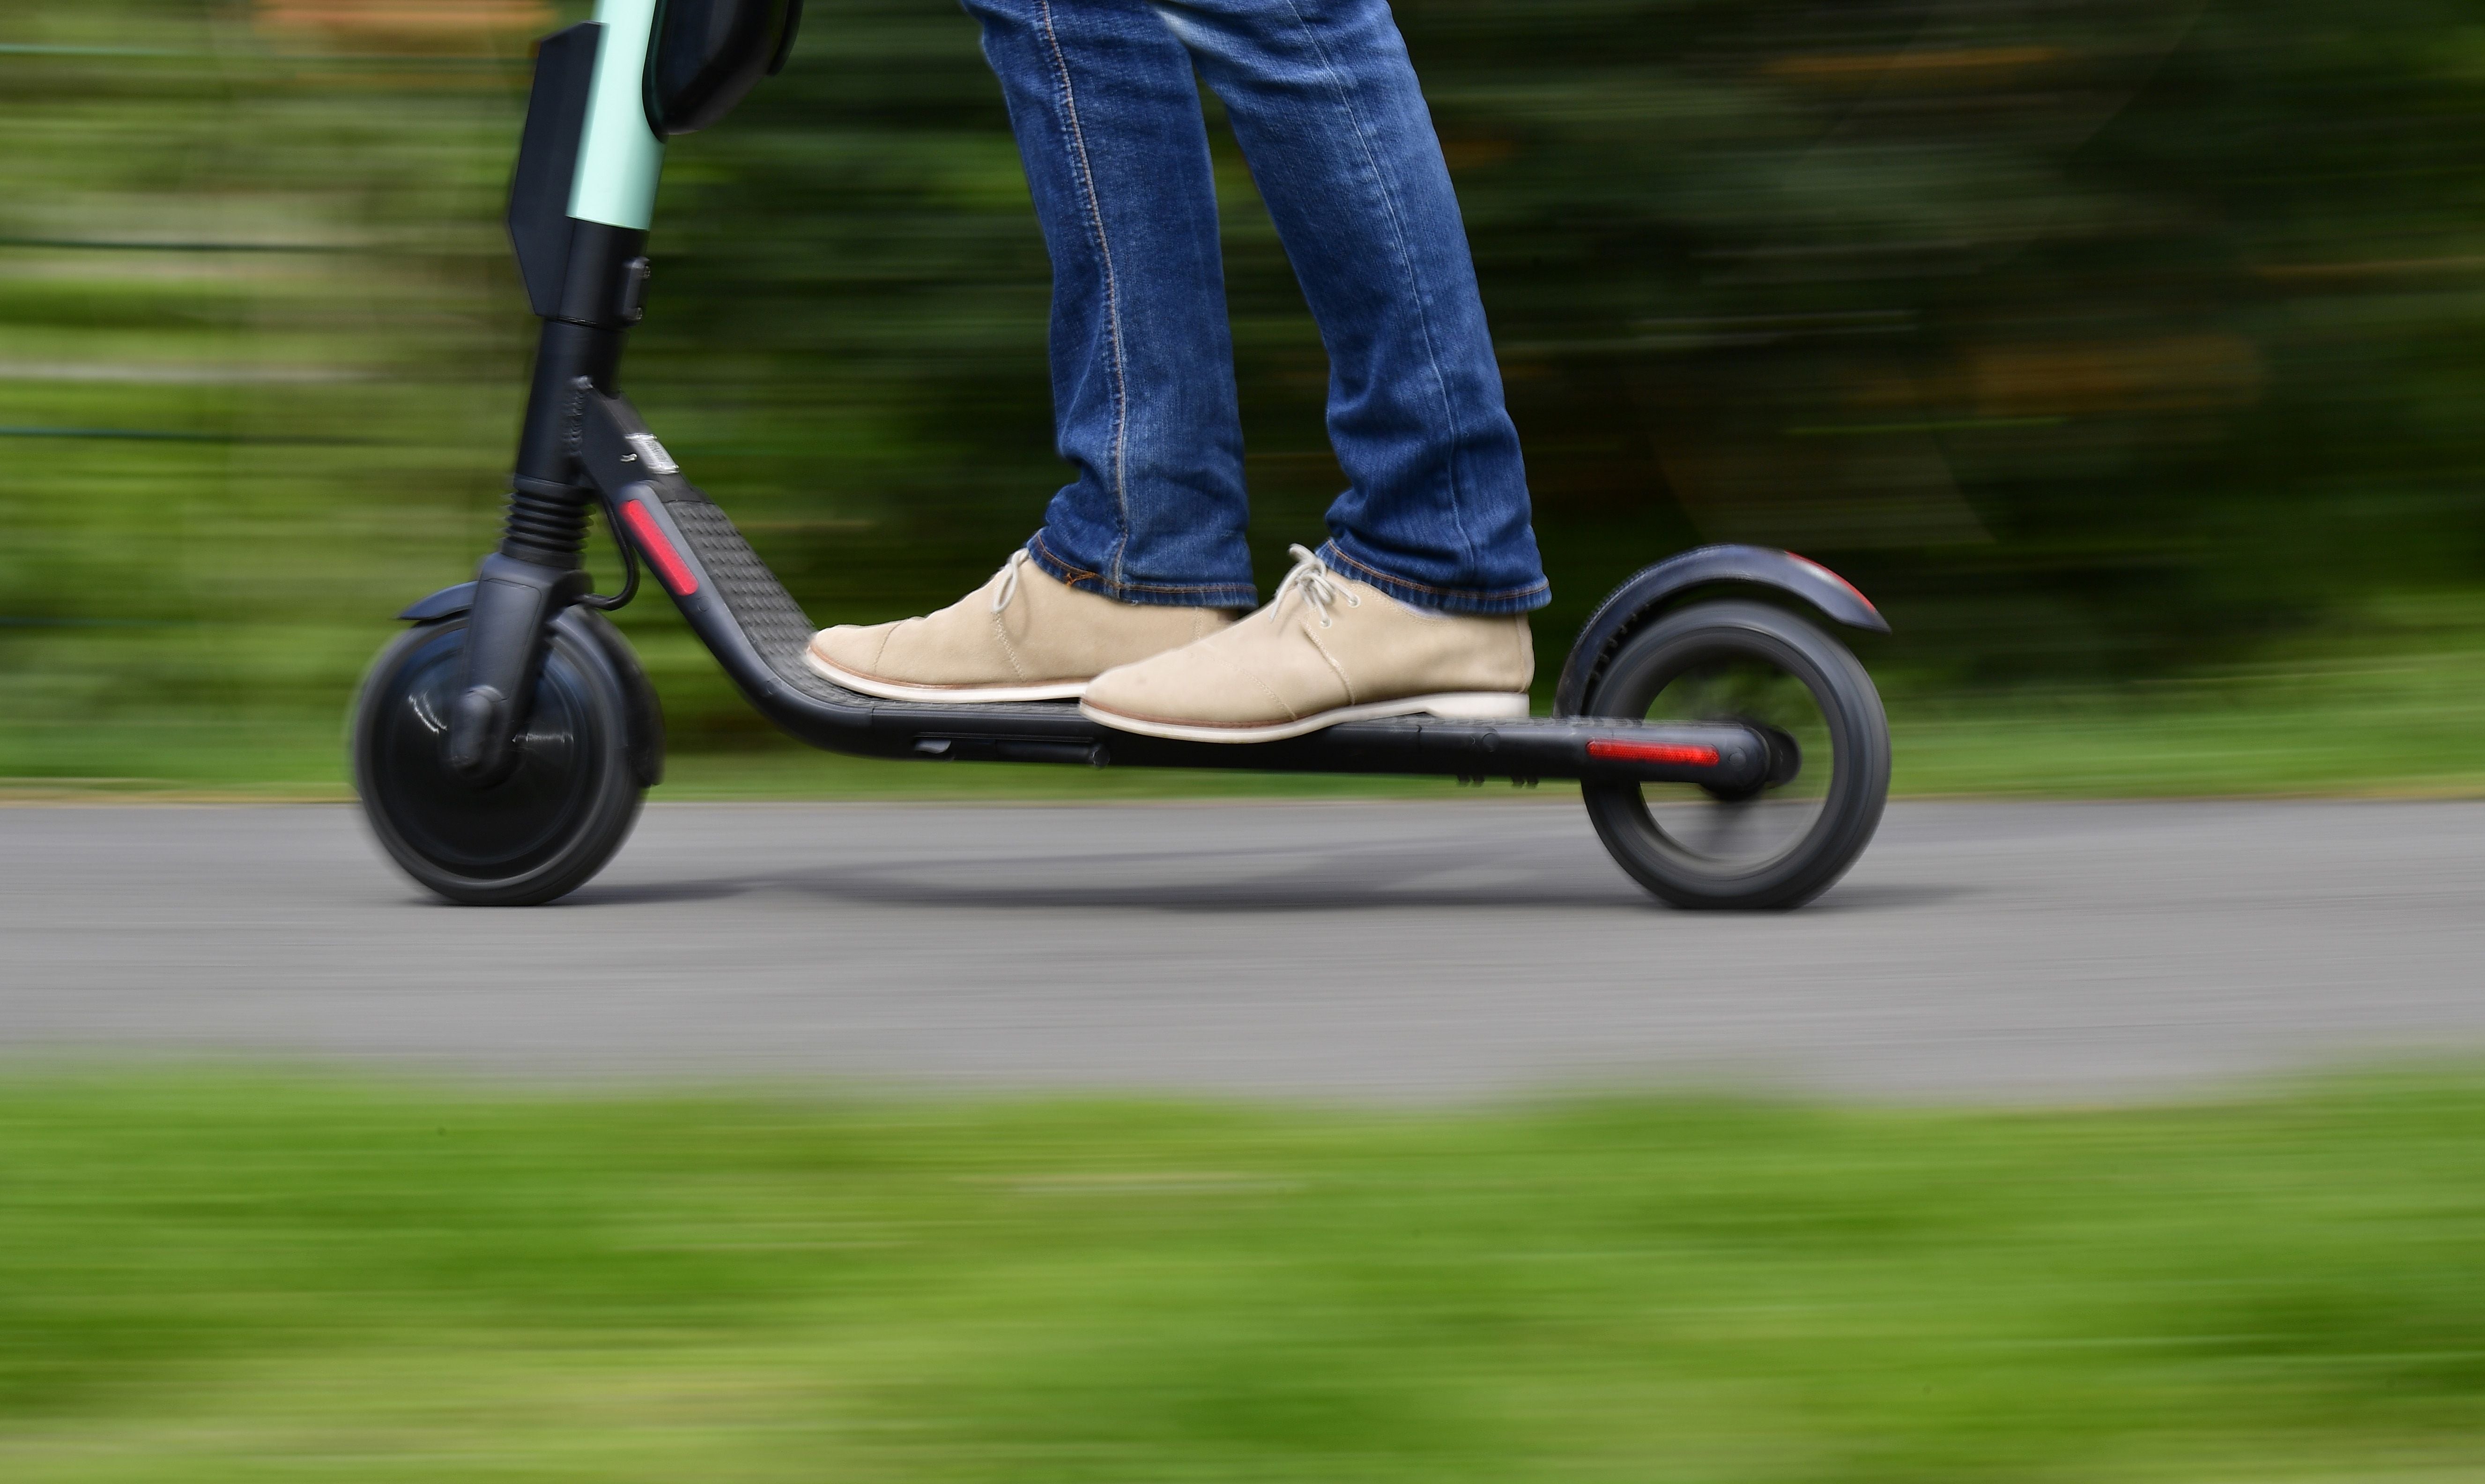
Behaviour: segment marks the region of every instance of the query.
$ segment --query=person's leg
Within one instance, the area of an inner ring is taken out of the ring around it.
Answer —
[[[813,637],[808,661],[817,673],[848,688],[897,701],[998,701],[1079,697],[1100,672],[1154,656],[1220,630],[1256,597],[1244,536],[1247,512],[1211,162],[1190,57],[1143,0],[964,0],[983,27],[985,51],[1000,80],[1055,273],[1051,353],[1059,451],[1078,476],[1051,500],[1043,528],[984,588],[939,613],[889,624],[833,627]]]
[[[1424,609],[1474,615],[1524,613],[1547,602],[1516,432],[1508,414],[1458,204],[1428,108],[1385,0],[1163,0],[1156,7],[1223,102],[1320,327],[1332,365],[1329,433],[1351,486],[1329,511],[1330,539],[1319,556],[1339,572]]]
[[[1051,353],[1059,450],[1078,475],[1052,501],[1029,550],[1042,569],[1070,586],[1131,603],[1247,609],[1257,601],[1247,548],[1242,448],[1211,159],[1190,56],[1144,0],[963,0],[983,29],[985,53],[1001,83],[1054,271]]]

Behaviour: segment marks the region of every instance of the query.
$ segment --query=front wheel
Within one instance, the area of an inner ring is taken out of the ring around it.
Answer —
[[[1669,721],[1737,721],[1771,729],[1787,759],[1762,789],[1743,796],[1716,794],[1696,786],[1587,782],[1583,794],[1597,833],[1620,866],[1652,893],[1680,908],[1786,909],[1812,899],[1841,877],[1871,839],[1887,799],[1891,750],[1885,712],[1868,673],[1843,646],[1797,615],[1757,601],[1702,602],[1659,618],[1625,642],[1594,682],[1581,707],[1585,715]]]
[[[556,622],[513,768],[488,786],[475,786],[450,767],[446,755],[448,720],[464,675],[467,625],[464,616],[415,627],[384,649],[369,671],[357,706],[350,750],[354,779],[367,817],[382,848],[416,882],[452,902],[470,905],[532,905],[554,900],[583,886],[606,865],[632,830],[661,750],[661,735],[651,736],[653,699],[623,642],[600,617],[573,608]]]

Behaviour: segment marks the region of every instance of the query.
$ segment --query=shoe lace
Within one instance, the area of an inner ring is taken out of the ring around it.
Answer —
[[[1003,580],[991,604],[991,611],[997,615],[1004,611],[1014,599],[1020,589],[1020,574],[1023,568],[1031,559],[1029,552],[1023,548],[1014,553],[997,575]]]
[[[1314,552],[1297,543],[1290,547],[1290,554],[1297,563],[1279,586],[1272,609],[1280,605],[1290,593],[1299,596],[1307,610],[1317,613],[1318,626],[1324,629],[1332,627],[1333,605],[1342,597],[1349,608],[1360,608],[1360,598],[1341,585],[1344,580],[1328,568]]]

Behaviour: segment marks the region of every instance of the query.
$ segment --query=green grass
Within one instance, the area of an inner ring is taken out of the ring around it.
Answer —
[[[2183,1108],[2031,1113],[1863,1111],[1713,1100],[1603,1100],[1459,1113],[1323,1113],[1167,1104],[838,1101],[788,1094],[556,1096],[160,1072],[20,1075],[0,1086],[0,1474],[14,1481],[246,1480],[1598,1481],[2446,1480],[2485,1469],[2485,1077],[2363,1080]]]

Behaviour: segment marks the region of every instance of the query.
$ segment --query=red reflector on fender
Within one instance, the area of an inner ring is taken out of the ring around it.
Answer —
[[[1788,552],[1789,556],[1805,566],[1825,576],[1843,588],[1859,601],[1867,611],[1877,615],[1877,609],[1866,595],[1850,582],[1823,564],[1795,553]]]
[[[1587,752],[1592,759],[1702,767],[1713,767],[1720,763],[1720,753],[1713,747],[1629,742],[1600,739],[1589,741]]]
[[[641,501],[631,500],[620,505],[622,519],[668,590],[676,596],[687,596],[698,591],[698,582],[694,572],[667,537],[659,522]]]

